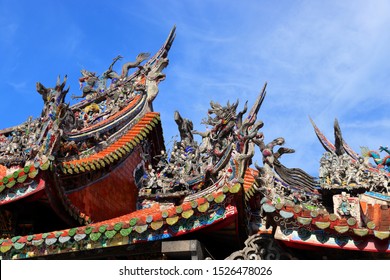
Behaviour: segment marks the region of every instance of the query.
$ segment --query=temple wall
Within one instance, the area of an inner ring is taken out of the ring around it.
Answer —
[[[138,190],[134,183],[133,172],[136,167],[141,161],[140,152],[141,154],[141,148],[139,145],[123,162],[104,177],[85,188],[67,195],[72,202],[72,203],[83,212],[91,217],[92,221],[96,222],[120,216],[136,210]]]

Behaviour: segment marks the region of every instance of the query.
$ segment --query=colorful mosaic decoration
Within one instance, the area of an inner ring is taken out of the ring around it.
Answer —
[[[71,106],[65,101],[69,88],[65,87],[67,79],[58,77],[54,87],[48,88],[38,82],[36,88],[43,100],[43,109],[40,117],[0,131],[0,259],[80,258],[94,254],[93,258],[116,258],[119,251],[130,259],[130,252],[158,241],[198,239],[216,250],[208,254],[224,259],[296,259],[301,257],[296,248],[307,253],[326,248],[340,252],[369,253],[372,258],[390,253],[390,211],[389,158],[390,150],[384,146],[375,151],[363,146],[361,155],[353,150],[344,140],[337,119],[334,126],[335,142],[329,141],[311,119],[316,134],[325,151],[320,161],[318,178],[310,175],[300,168],[290,168],[282,164],[281,156],[295,152],[293,148],[284,147],[285,140],[282,136],[269,141],[263,131],[264,123],[257,117],[266,97],[266,83],[252,104],[227,101],[225,105],[212,101],[204,119],[205,130],[196,130],[193,122],[177,111],[172,113],[181,139],[174,140],[170,147],[165,147],[160,114],[153,110],[153,103],[159,92],[159,83],[167,77],[164,72],[169,62],[168,55],[176,35],[175,26],[159,50],[153,55],[147,52],[140,52],[133,61],[123,63],[119,70],[114,69],[124,57],[119,55],[114,58],[106,71],[101,74],[83,69],[79,81],[81,93],[70,97],[78,102]],[[251,162],[256,152],[261,156],[261,164]],[[163,258],[164,254],[156,252],[143,258],[158,255]]]

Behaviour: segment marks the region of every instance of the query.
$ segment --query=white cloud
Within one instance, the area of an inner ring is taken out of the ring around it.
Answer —
[[[180,45],[173,52],[179,52],[180,58],[175,62],[181,66],[174,66],[176,75],[171,81],[169,76],[165,83],[174,84],[181,95],[185,94],[187,102],[174,104],[182,111],[188,111],[188,118],[202,119],[193,108],[205,108],[212,99],[222,102],[235,101],[238,96],[242,104],[248,99],[252,102],[265,80],[269,81],[268,94],[260,114],[265,123],[264,132],[269,141],[278,136],[284,136],[289,146],[297,150],[295,155],[287,156],[282,160],[291,165],[302,167],[316,175],[322,150],[306,116],[311,115],[332,139],[333,135],[333,121],[335,117],[349,120],[357,109],[362,110],[362,105],[368,109],[374,106],[372,99],[380,99],[377,93],[389,78],[378,80],[378,76],[374,74],[384,70],[385,64],[390,64],[390,56],[386,53],[390,40],[387,30],[390,24],[389,7],[386,1],[372,3],[354,2],[303,2],[289,6],[284,12],[272,5],[260,8],[253,3],[243,9],[232,4],[237,11],[235,17],[222,19],[213,24],[213,16],[204,17],[201,22],[188,21],[186,12],[182,10],[175,12],[184,14],[177,23]],[[276,16],[272,21],[267,21],[261,14],[257,15],[250,10],[268,12]],[[363,139],[354,134],[355,139],[349,139],[350,144]],[[367,118],[367,112],[363,110],[363,115],[356,117]],[[371,81],[376,77],[375,86]]]
[[[15,82],[9,81],[8,84],[12,87],[14,91],[19,92],[25,92],[27,89],[27,82],[25,81]]]

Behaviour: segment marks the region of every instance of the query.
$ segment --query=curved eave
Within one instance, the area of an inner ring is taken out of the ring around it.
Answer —
[[[317,137],[322,145],[326,151],[333,153],[335,153],[336,149],[335,147],[321,131],[314,122],[310,117],[310,119],[313,127]],[[347,154],[354,160],[358,160],[359,157],[362,157],[356,152],[343,140],[342,144]],[[370,167],[367,169],[374,172],[379,172],[379,168],[374,166],[373,167],[371,163],[369,163]]]
[[[10,189],[5,190],[1,193],[0,194],[0,206],[8,204],[17,201],[35,194],[45,189],[45,182],[43,179],[39,178],[38,180],[34,179],[30,183],[26,184],[17,184],[13,187]]]
[[[286,246],[290,247],[303,249],[310,250],[322,248],[326,248],[348,250],[367,252],[380,253],[390,253],[390,241],[386,240],[378,242],[378,240],[374,238],[369,238],[362,240],[358,240],[350,238],[349,239],[342,236],[328,236],[324,235],[320,232],[316,234],[314,232],[311,236],[303,238],[300,235],[298,231],[293,231],[288,234],[283,233],[279,227],[278,227],[275,233],[275,238],[283,242]]]
[[[359,227],[356,218],[351,218],[347,219],[338,217],[337,215],[315,209],[308,209],[299,204],[290,203],[288,204],[279,203],[275,205],[266,200],[262,200],[262,209],[265,214],[271,216],[281,223],[286,224],[286,222],[290,223],[294,223],[301,228],[305,228],[312,232],[320,230],[324,230],[330,233],[341,236],[350,236],[356,238],[362,238],[368,236],[375,238],[378,241],[389,239],[390,235],[390,227],[386,230],[382,230],[372,222],[370,224],[368,220],[367,224],[371,227]],[[255,190],[256,186],[255,177],[259,173],[255,170],[248,168],[245,174],[244,181],[244,190],[246,200],[250,200],[256,192]]]
[[[64,175],[69,174],[69,175],[82,173],[97,169],[113,163],[126,156],[131,153],[135,146],[137,146],[153,129],[160,120],[159,114],[155,112],[149,112],[144,115],[130,130],[115,142],[110,145],[100,152],[85,158],[65,162],[61,163],[60,169]]]
[[[18,236],[8,239],[0,240],[1,258],[6,259],[18,259],[36,257],[101,248],[105,248],[158,240],[179,236],[210,227],[236,217],[237,210],[231,197],[240,191],[240,185],[227,185],[205,196],[184,203],[178,206],[174,206],[161,210],[158,203],[150,208],[136,211],[123,216],[86,226],[45,233],[26,236]]]
[[[360,227],[356,219],[352,217],[347,219],[345,218],[341,218],[336,215],[314,209],[310,210],[305,208],[300,205],[285,205],[281,203],[274,205],[266,201],[263,201],[262,208],[265,214],[271,216],[277,224],[282,224],[287,225],[291,223],[296,225],[307,232],[313,233],[317,231],[323,231],[328,233],[328,234],[359,239],[369,237],[375,237],[378,242],[385,240],[390,240],[390,228],[387,230],[379,230],[378,226],[373,223],[367,223],[367,227]]]

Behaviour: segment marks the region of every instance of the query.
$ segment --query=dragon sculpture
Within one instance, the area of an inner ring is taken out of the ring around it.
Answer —
[[[140,181],[140,197],[143,198],[177,196],[181,193],[183,195],[193,194],[199,191],[204,190],[211,186],[222,177],[226,176],[232,179],[243,180],[245,171],[254,153],[255,139],[261,139],[262,133],[258,131],[263,125],[263,121],[256,121],[258,110],[265,95],[265,86],[247,118],[242,118],[247,111],[247,102],[242,111],[237,113],[238,101],[232,104],[228,102],[225,107],[216,102],[210,102],[207,118],[201,122],[211,128],[203,133],[193,129],[193,122],[182,117],[177,110],[173,116],[180,133],[180,141],[175,141],[171,152],[162,151],[157,160],[159,162],[153,167],[146,163],[144,167],[145,172],[144,179]],[[194,135],[201,135],[201,143],[194,139]],[[151,158],[146,162],[152,162]]]
[[[361,147],[361,151],[363,156],[365,157],[369,157],[373,158],[374,161],[377,166],[377,168],[382,169],[383,169],[389,172],[390,170],[390,152],[388,148],[388,147],[379,146],[379,152],[374,150],[371,150],[367,147]],[[388,155],[384,156],[386,157],[381,158],[380,152],[382,152],[385,151]]]

